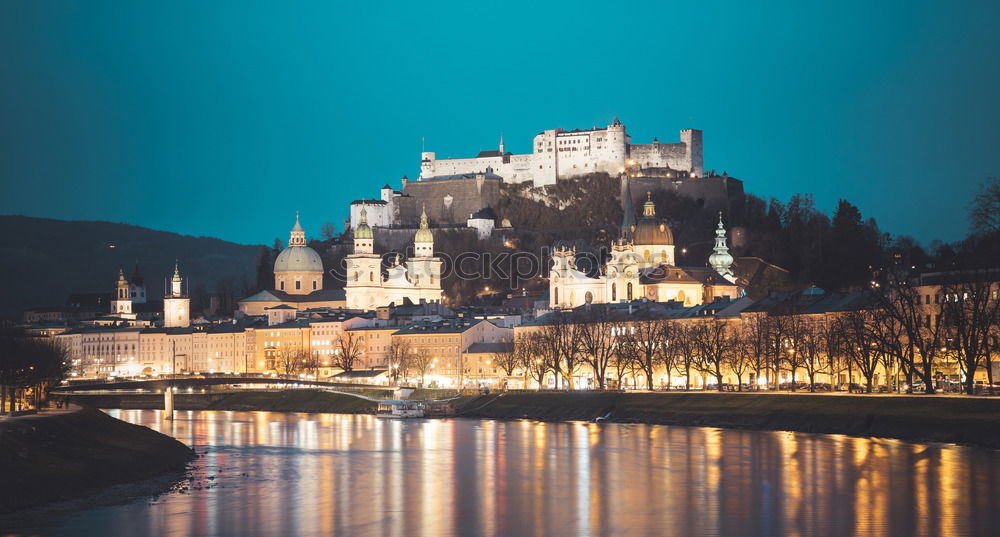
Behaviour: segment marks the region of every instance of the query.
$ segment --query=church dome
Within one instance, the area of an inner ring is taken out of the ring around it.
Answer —
[[[656,218],[655,205],[651,200],[651,193],[647,191],[647,200],[643,205],[643,216],[636,224],[632,233],[632,243],[638,245],[654,245],[658,246],[673,245],[674,243],[672,232],[666,223]]]
[[[355,230],[353,236],[353,240],[366,239],[370,240],[373,239],[373,232],[367,222],[367,211],[365,207],[362,207],[360,214],[360,220],[359,224]]]
[[[637,245],[674,245],[674,240],[671,229],[663,222],[655,219],[650,219],[642,218],[636,225],[632,237],[632,242]]]
[[[275,262],[274,268],[274,272],[323,272],[322,260],[317,252],[308,246],[290,246],[281,251]]]
[[[429,228],[428,218],[424,209],[421,215],[421,219],[420,226],[415,235],[414,242],[417,243],[433,243],[434,240],[433,235]]]
[[[371,228],[365,223],[361,223],[355,230],[353,236],[354,240],[363,239],[373,239],[373,232]]]

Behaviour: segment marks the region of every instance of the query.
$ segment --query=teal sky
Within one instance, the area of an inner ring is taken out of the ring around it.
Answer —
[[[349,200],[374,196],[385,182],[399,188],[401,175],[418,175],[421,140],[440,157],[467,156],[495,147],[501,131],[510,151],[530,152],[531,137],[544,128],[605,126],[617,113],[636,142],[676,141],[678,129],[692,127],[705,130],[705,166],[742,178],[749,193],[786,200],[792,193],[813,193],[820,209],[830,210],[839,198],[850,199],[888,231],[925,240],[958,240],[967,230],[966,208],[978,182],[1000,174],[1000,2],[690,2],[454,3],[308,2],[140,2],[7,0],[0,7],[0,212],[68,219],[102,219],[247,243],[265,243],[288,234],[297,208],[311,237],[326,220],[342,227]]]

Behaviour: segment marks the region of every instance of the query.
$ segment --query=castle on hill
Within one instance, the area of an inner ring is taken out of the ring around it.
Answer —
[[[681,129],[679,143],[660,143],[655,137],[651,144],[632,144],[625,127],[617,117],[608,127],[568,131],[561,129],[544,130],[533,138],[533,153],[516,155],[506,151],[502,135],[498,150],[481,151],[476,157],[438,159],[435,152],[422,152],[421,171],[418,181],[483,173],[488,169],[508,183],[532,182],[535,187],[554,184],[559,180],[597,172],[617,174],[628,164],[637,164],[645,168],[667,168],[688,173],[690,177],[699,177],[704,173],[702,131],[695,129]]]

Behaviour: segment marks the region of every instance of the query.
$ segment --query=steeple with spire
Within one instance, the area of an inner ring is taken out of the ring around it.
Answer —
[[[655,209],[655,203],[651,201],[651,192],[647,191],[647,201],[643,205],[643,218],[655,218],[656,214]]]
[[[428,218],[426,212],[426,208],[424,205],[421,216],[420,226],[414,237],[414,252],[416,257],[433,257],[434,240],[433,233],[430,231]]]
[[[164,297],[164,308],[163,319],[164,327],[171,328],[181,328],[190,326],[190,299],[183,291],[183,279],[179,270],[179,261],[175,260],[175,266],[173,274],[170,280],[170,293]]]
[[[132,314],[132,304],[130,288],[130,284],[124,273],[124,269],[120,268],[116,284],[116,290],[114,298],[111,303],[112,314]]]
[[[505,146],[502,132],[500,135],[499,150],[499,152],[501,156],[505,154]]]
[[[621,237],[625,239],[630,237],[636,226],[636,214],[632,199],[632,194],[630,182],[627,176],[623,176],[624,187],[622,195],[623,211],[623,218],[621,228]]]
[[[361,254],[369,254],[373,253],[373,232],[367,221],[367,210],[363,206],[360,213],[360,220],[358,225],[353,234],[354,246],[354,253]]]
[[[304,230],[300,223],[298,210],[296,213],[296,221],[290,233],[290,238],[287,246],[306,246],[306,242]]]
[[[182,289],[183,279],[179,271],[179,261],[175,259],[175,268],[171,280],[171,291],[170,296],[176,297],[183,296],[183,293]]]
[[[722,276],[731,282],[735,282],[735,277],[731,267],[733,262],[733,258],[729,251],[726,243],[727,239],[722,217],[722,212],[720,211],[718,225],[715,232],[715,245],[713,249],[713,253],[709,256],[709,263],[712,268]]]

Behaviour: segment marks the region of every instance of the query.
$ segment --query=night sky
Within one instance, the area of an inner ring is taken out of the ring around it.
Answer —
[[[127,222],[158,229],[260,244],[286,237],[298,209],[311,237],[329,220],[341,228],[351,199],[376,196],[385,182],[399,189],[401,175],[417,176],[422,136],[439,157],[472,156],[481,149],[494,149],[502,132],[509,151],[530,152],[532,136],[544,129],[604,126],[618,114],[637,143],[677,141],[677,130],[691,126],[705,131],[705,166],[743,179],[748,192],[784,200],[796,192],[813,193],[820,208],[828,212],[840,197],[849,199],[893,234],[910,234],[922,241],[959,239],[967,232],[967,205],[979,181],[1000,174],[1000,2],[822,2],[754,3],[662,2],[455,2],[451,4],[358,2],[136,2],[7,0],[0,7],[0,213]]]

